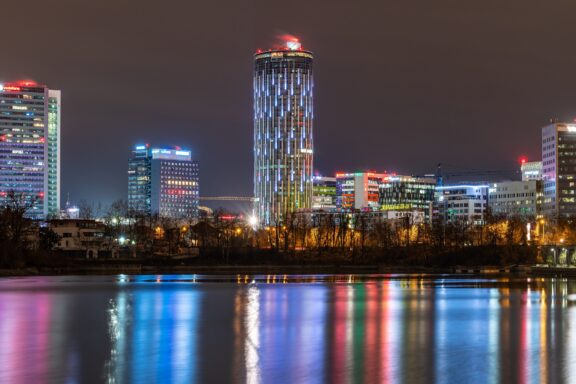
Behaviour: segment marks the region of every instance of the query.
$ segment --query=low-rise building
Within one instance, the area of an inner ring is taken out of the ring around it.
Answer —
[[[488,206],[488,185],[463,185],[439,186],[436,187],[436,196],[434,212],[435,218],[445,223],[453,223],[458,222],[477,225],[485,223],[486,210]]]
[[[336,208],[337,183],[335,177],[313,176],[313,186],[312,209],[317,210],[332,210]]]
[[[432,215],[432,208],[435,195],[436,179],[432,177],[416,177],[410,176],[388,175],[383,180],[379,187],[379,197],[380,209],[386,211],[406,211],[411,212],[417,210],[422,211],[426,220],[430,219]]]
[[[493,215],[500,216],[519,216],[527,218],[534,219],[539,216],[539,211],[542,194],[541,182],[536,180],[529,180],[527,181],[511,181],[495,183],[490,186],[488,204]]]
[[[103,223],[93,220],[70,219],[72,220],[53,220],[49,221],[49,228],[59,236],[59,240],[54,249],[75,254],[79,256],[84,256],[87,258],[98,258],[100,254],[105,253],[111,257],[115,257],[115,245],[113,241],[110,237],[105,236],[105,226]]]
[[[370,172],[359,172],[355,173],[339,173],[336,175],[337,185],[337,208],[343,210],[379,210],[379,186],[387,175]]]

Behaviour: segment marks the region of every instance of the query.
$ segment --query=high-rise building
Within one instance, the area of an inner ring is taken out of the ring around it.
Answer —
[[[543,166],[541,161],[527,162],[522,159],[521,166],[522,181],[537,180],[542,180],[542,170]]]
[[[32,81],[20,81],[11,83],[0,84],[0,204],[7,204],[13,191],[16,198],[25,203],[28,208],[26,215],[31,218],[42,219],[51,214],[57,215],[60,210],[60,144],[61,98],[60,91],[50,90],[47,86],[38,84]]]
[[[57,215],[60,210],[60,145],[61,141],[60,134],[61,108],[61,92],[58,90],[48,90],[48,125],[46,145],[47,149],[47,178],[46,195],[47,213],[50,215]]]
[[[387,175],[370,172],[359,172],[355,173],[337,173],[336,177],[337,181],[337,208],[344,210],[379,210],[379,187]]]
[[[543,215],[553,219],[564,219],[573,220],[576,216],[576,124],[554,123],[542,128],[542,177],[544,197],[542,209]]]
[[[199,185],[199,178],[198,163],[191,158],[191,151],[178,148],[152,148],[148,145],[136,145],[128,164],[128,204],[130,210],[145,214],[157,214],[161,217],[176,218],[194,218],[198,216]]]
[[[300,209],[312,207],[313,133],[313,56],[311,52],[303,50],[297,39],[289,39],[285,47],[257,52],[254,56],[254,178],[255,214],[261,224],[267,225],[280,223],[285,215]]]
[[[313,199],[312,208],[318,210],[332,210],[336,208],[336,193],[337,195],[336,177],[313,176]]]

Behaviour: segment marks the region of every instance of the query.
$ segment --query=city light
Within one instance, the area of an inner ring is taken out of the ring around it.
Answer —
[[[252,215],[248,217],[248,224],[253,228],[255,228],[258,224],[258,218],[256,216]]]

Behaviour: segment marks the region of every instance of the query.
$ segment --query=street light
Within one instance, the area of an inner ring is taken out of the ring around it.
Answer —
[[[248,217],[248,223],[252,228],[256,228],[258,224],[258,219],[253,215],[252,215]]]

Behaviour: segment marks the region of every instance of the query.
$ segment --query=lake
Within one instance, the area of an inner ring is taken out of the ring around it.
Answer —
[[[0,383],[228,383],[352,383],[482,383],[513,382],[517,383],[570,382],[576,372],[576,280],[541,278],[464,278],[456,276],[360,275],[242,275],[228,276],[191,275],[24,277],[0,279]]]

